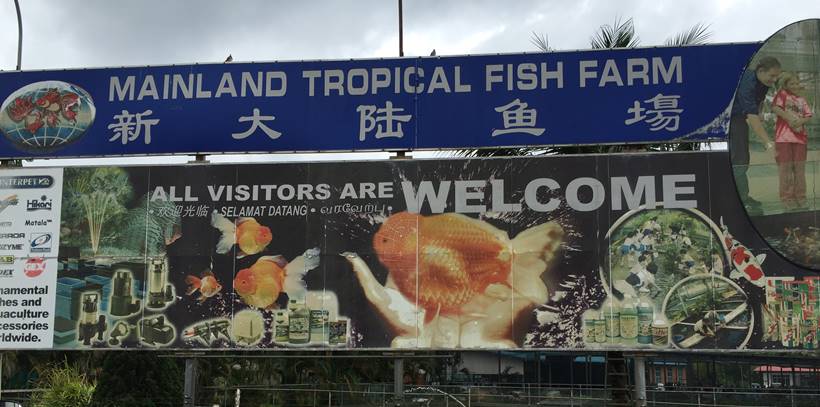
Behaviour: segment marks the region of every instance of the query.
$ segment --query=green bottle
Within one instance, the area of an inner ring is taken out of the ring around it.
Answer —
[[[309,342],[310,338],[309,324],[310,318],[309,312],[303,300],[294,298],[289,300],[289,342],[293,344],[305,344]]]
[[[654,306],[648,301],[649,289],[642,288],[639,292],[639,301],[637,307],[638,329],[637,341],[641,344],[651,344],[653,340],[652,327],[654,316]]]
[[[595,336],[596,324],[597,316],[598,312],[593,310],[587,310],[583,315],[582,321],[583,335],[583,339],[584,343],[588,346],[591,344],[595,343]]]
[[[629,340],[636,339],[638,332],[638,315],[634,300],[631,296],[627,295],[624,300],[620,312],[620,336],[624,339]]]
[[[617,301],[610,298],[607,298],[602,307],[601,311],[604,317],[605,325],[605,335],[609,338],[615,338],[620,336],[620,310]]]
[[[289,342],[289,331],[288,310],[278,310],[275,312],[274,323],[275,321],[274,336],[274,341],[277,343],[285,343]]]

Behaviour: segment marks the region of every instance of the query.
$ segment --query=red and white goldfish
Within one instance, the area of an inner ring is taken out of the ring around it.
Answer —
[[[189,286],[186,292],[187,295],[192,295],[199,290],[200,295],[197,299],[198,303],[202,303],[209,298],[215,296],[221,291],[222,286],[211,271],[207,269],[203,274],[201,278],[193,275],[187,275],[185,281]]]
[[[272,234],[270,228],[262,225],[253,218],[238,218],[235,224],[214,210],[211,219],[211,224],[222,233],[220,238],[216,246],[216,252],[220,254],[224,254],[231,250],[234,245],[238,246],[237,258],[257,254],[263,251],[272,240]]]
[[[407,298],[413,301],[417,299],[420,306],[429,311],[447,313],[453,312],[486,290],[491,284],[513,285],[513,269],[523,277],[528,273],[541,273],[552,258],[563,237],[563,229],[556,223],[550,222],[527,229],[511,240],[507,233],[486,222],[456,213],[426,216],[404,212],[391,215],[381,226],[373,238],[373,247],[381,263],[389,270],[391,279],[400,292]],[[531,297],[546,298],[546,292],[539,292]],[[534,287],[519,287],[524,291]]]
[[[290,263],[282,255],[260,257],[251,267],[239,270],[234,279],[234,289],[244,302],[250,306],[262,309],[273,308],[277,299],[282,292],[293,293],[305,291],[305,284],[302,279],[306,273],[319,265],[319,248],[308,249],[303,255],[294,258]]]
[[[761,254],[754,256],[748,248],[733,237],[724,223],[721,216],[720,222],[722,233],[723,244],[725,248],[729,253],[733,270],[730,273],[729,277],[734,280],[738,280],[742,278],[759,287],[765,287],[765,276],[761,265],[765,260],[767,254]]]

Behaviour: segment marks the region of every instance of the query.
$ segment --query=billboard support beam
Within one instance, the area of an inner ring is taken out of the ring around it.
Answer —
[[[196,387],[198,372],[198,360],[194,358],[187,358],[185,362],[184,391],[184,407],[191,407],[195,406],[196,394]]]
[[[646,393],[645,356],[640,355],[635,355],[633,358],[634,367],[633,371],[634,373],[635,395],[635,407],[641,407],[646,406],[646,402],[647,398]]]
[[[394,400],[397,404],[403,397],[403,385],[404,359],[400,358],[396,358],[394,361]]]

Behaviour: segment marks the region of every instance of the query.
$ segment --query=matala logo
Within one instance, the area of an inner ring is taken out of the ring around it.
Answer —
[[[44,253],[51,252],[52,244],[52,237],[51,233],[32,233],[30,241],[30,251],[33,253]]]
[[[50,211],[52,208],[52,202],[53,200],[44,195],[40,199],[28,200],[27,203],[27,211],[48,210]]]
[[[17,195],[10,195],[0,200],[0,212],[2,212],[7,208],[11,206],[16,206],[18,203],[18,199]]]

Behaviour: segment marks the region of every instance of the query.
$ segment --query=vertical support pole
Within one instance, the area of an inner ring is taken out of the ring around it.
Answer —
[[[403,4],[402,0],[398,0],[398,4],[399,32],[399,56],[402,57],[404,56],[403,47]]]
[[[635,396],[636,406],[641,407],[646,406],[646,391],[645,368],[645,356],[633,356],[634,370]]]
[[[194,358],[188,358],[185,362],[184,391],[184,407],[194,407],[196,400],[196,388],[198,372],[198,360]]]
[[[394,361],[394,400],[397,402],[403,399],[403,395],[404,391],[403,388],[404,364],[404,360],[400,358],[396,358]]]
[[[22,51],[22,47],[23,31],[21,13],[19,4],[19,0],[14,0],[17,18],[18,26],[18,46],[17,59],[16,70],[19,71],[21,70]]]

